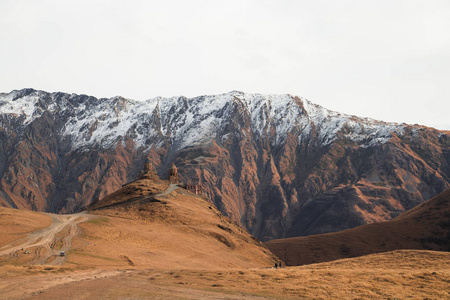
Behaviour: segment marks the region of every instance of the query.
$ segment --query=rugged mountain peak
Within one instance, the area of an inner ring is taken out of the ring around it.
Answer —
[[[312,234],[341,230],[366,223],[390,219],[450,187],[450,158],[448,133],[421,126],[389,123],[334,112],[297,96],[250,94],[238,91],[188,98],[182,96],[135,101],[121,97],[100,98],[84,95],[53,93],[26,89],[0,95],[0,205],[56,212],[75,212],[118,189],[125,183],[135,179],[146,159],[150,159],[158,174],[167,179],[172,162],[178,167],[177,178],[183,182],[202,183],[204,193],[223,213],[244,226],[261,239]]]
[[[239,133],[244,134],[247,129],[251,129],[251,133],[258,137],[269,139],[273,146],[284,143],[289,133],[298,134],[298,143],[316,134],[321,145],[328,145],[336,140],[338,133],[364,146],[368,146],[378,143],[385,143],[394,134],[402,134],[404,130],[403,125],[382,122],[366,118],[360,118],[330,111],[303,98],[287,95],[272,95],[250,94],[234,91],[225,94],[195,97],[190,99],[184,97],[156,98],[145,101],[135,101],[118,96],[108,99],[99,99],[82,95],[55,93],[51,94],[34,90],[27,89],[19,91],[15,91],[0,97],[0,114],[23,116],[25,125],[40,117],[44,111],[65,115],[67,120],[62,133],[71,139],[73,149],[95,146],[106,148],[110,147],[126,136],[132,137],[136,147],[148,148],[152,141],[159,141],[159,145],[165,140],[181,149],[194,145],[198,145],[213,139],[219,139],[228,134],[226,129],[231,119],[238,117],[243,121],[247,120],[251,128],[239,128]],[[45,100],[46,105],[40,105]]]

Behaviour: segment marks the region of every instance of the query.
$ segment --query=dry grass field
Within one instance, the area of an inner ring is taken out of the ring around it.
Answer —
[[[88,213],[69,215],[54,215],[8,209],[1,209],[0,256],[0,299],[286,299],[450,299],[450,252],[416,250],[400,250],[295,267],[272,268],[277,258],[261,243],[220,213],[217,209],[204,199],[163,181],[156,182],[146,179],[133,182],[95,204]],[[66,257],[58,256],[61,249],[66,249]],[[319,243],[314,247],[325,247]]]
[[[89,269],[38,266],[28,267],[8,267],[0,269],[0,299],[141,299],[145,298],[158,299],[377,299],[450,299],[450,254],[445,252],[410,250],[400,250],[391,252],[370,255],[362,257],[297,267],[288,267],[279,269],[269,268],[252,268],[207,270],[153,269],[139,269],[131,266],[127,269],[105,270],[97,268]]]
[[[23,210],[7,209],[9,208],[0,207],[0,226],[1,230],[0,239],[0,248],[12,242],[20,239],[26,237],[27,234],[50,226],[52,222],[51,217],[47,215],[43,214],[38,214],[34,212]]]

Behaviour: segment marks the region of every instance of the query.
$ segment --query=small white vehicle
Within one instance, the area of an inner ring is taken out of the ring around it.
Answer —
[[[60,251],[60,256],[65,256],[65,251]]]

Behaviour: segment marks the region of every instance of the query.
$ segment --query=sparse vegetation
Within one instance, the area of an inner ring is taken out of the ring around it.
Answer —
[[[110,220],[106,217],[98,217],[91,219],[87,221],[88,223],[95,224],[99,224],[108,223],[109,221]]]
[[[410,298],[419,299],[447,299],[450,295],[450,254],[445,252],[417,251],[408,250],[391,252],[350,259],[345,259],[332,262],[299,267],[279,268],[251,268],[243,270],[169,270],[159,269],[145,270],[109,271],[87,270],[62,274],[58,269],[40,272],[51,272],[35,277],[35,282],[27,280],[25,286],[39,286],[39,290],[46,288],[45,297],[55,298],[75,294],[82,290],[84,294],[92,298],[195,298],[208,298],[251,299],[255,297],[264,297],[274,299],[402,299]],[[25,269],[15,268],[11,270],[16,276],[28,276]],[[55,281],[65,279],[72,284],[51,284],[50,277]],[[10,278],[0,271],[0,278],[9,282]]]

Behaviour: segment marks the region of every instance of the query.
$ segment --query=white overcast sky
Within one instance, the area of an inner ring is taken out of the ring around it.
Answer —
[[[27,87],[53,92],[57,91],[88,94],[98,97],[108,97],[119,95],[132,99],[141,100],[162,96],[195,96],[240,90],[249,93],[291,94],[304,97],[327,108],[346,113],[389,121],[421,124],[450,131],[450,1],[446,0],[371,0],[342,1],[338,0],[218,1],[210,0],[160,1],[34,0],[0,0],[0,93]]]

